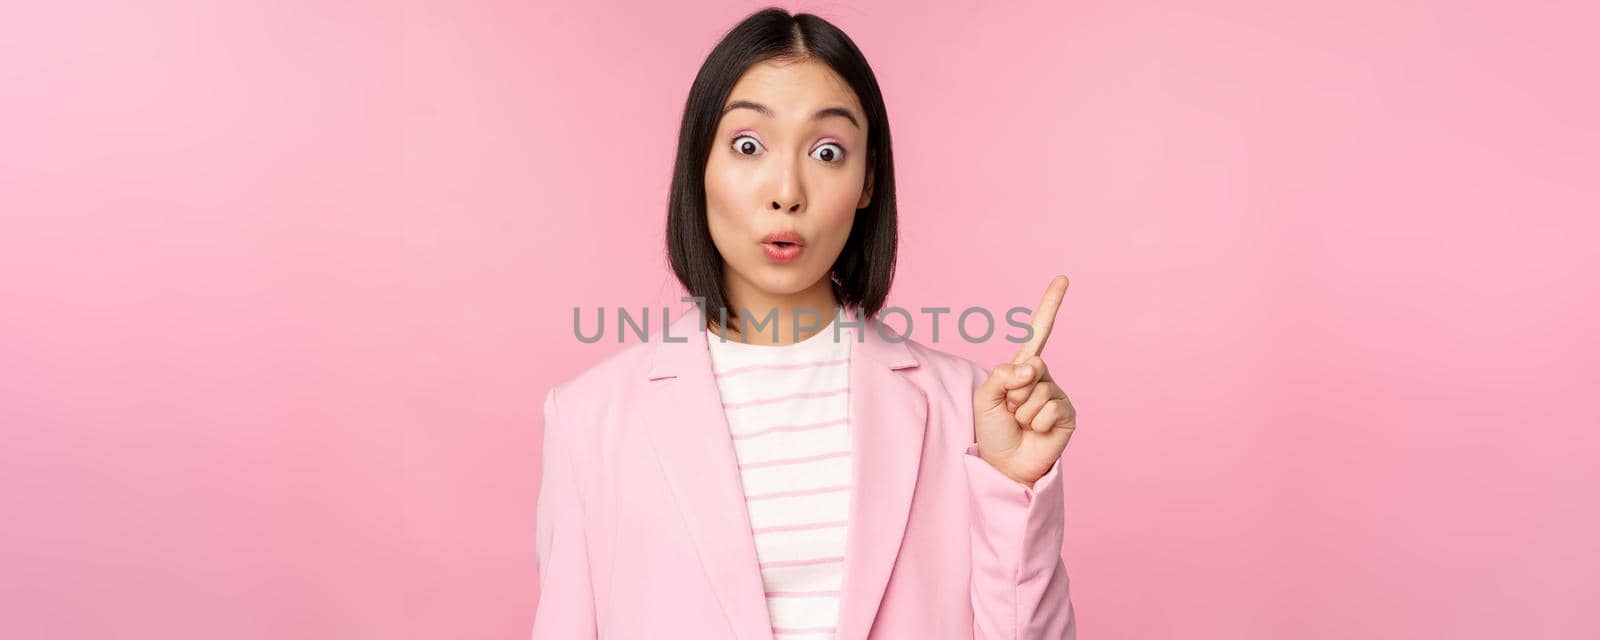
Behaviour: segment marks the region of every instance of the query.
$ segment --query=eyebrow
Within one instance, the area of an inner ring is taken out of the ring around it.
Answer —
[[[811,120],[816,121],[835,116],[842,117],[846,119],[859,130],[860,123],[850,110],[842,107],[833,106],[821,109],[812,115]],[[770,108],[760,103],[746,100],[735,100],[727,105],[723,111],[722,115],[741,108],[753,110],[767,117],[773,117],[774,113]]]

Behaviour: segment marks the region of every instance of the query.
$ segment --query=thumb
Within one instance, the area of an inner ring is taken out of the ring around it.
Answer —
[[[1033,368],[1026,364],[1000,364],[995,367],[976,392],[974,399],[978,409],[986,411],[1003,406],[1009,390],[1022,387],[1030,383],[1033,377]]]

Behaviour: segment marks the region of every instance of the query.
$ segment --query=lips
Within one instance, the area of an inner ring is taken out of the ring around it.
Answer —
[[[782,247],[791,245],[804,246],[804,239],[797,233],[790,231],[781,231],[768,234],[761,240],[762,244],[770,244]]]
[[[781,264],[791,262],[798,258],[804,249],[804,240],[799,234],[789,231],[781,231],[768,234],[762,239],[761,243],[764,253],[772,262]]]

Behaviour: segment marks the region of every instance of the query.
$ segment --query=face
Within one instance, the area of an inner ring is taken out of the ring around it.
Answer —
[[[764,62],[751,67],[734,86],[726,102],[706,168],[705,180],[709,231],[724,260],[724,277],[732,303],[743,306],[828,291],[829,272],[850,234],[856,210],[867,205],[871,196],[869,171],[865,152],[868,133],[863,109],[849,85],[824,63],[805,60]]]

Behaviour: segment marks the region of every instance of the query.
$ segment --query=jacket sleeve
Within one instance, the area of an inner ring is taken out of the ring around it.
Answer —
[[[979,456],[976,442],[967,445],[962,457],[968,486],[972,572],[970,594],[974,616],[972,633],[975,640],[1076,640],[1076,621],[1069,594],[1069,581],[1062,557],[1065,512],[1060,459],[1030,489],[1009,478]]]
[[[532,631],[532,640],[571,640],[596,638],[598,634],[582,509],[573,472],[573,449],[569,442],[569,425],[562,423],[556,398],[556,391],[553,387],[544,401],[544,437],[540,487],[535,513],[536,549],[538,572],[538,600],[535,608]]]

